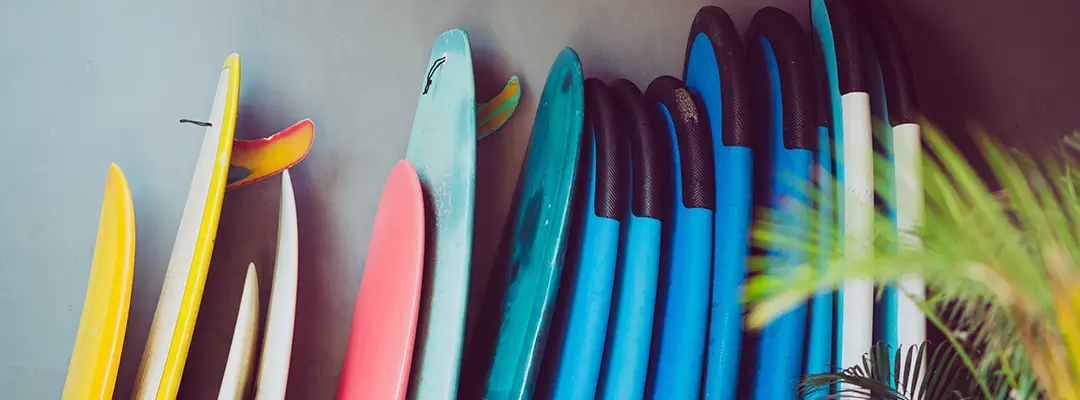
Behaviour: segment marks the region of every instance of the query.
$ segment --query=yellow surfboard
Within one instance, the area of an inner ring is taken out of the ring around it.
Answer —
[[[152,324],[135,383],[133,398],[138,399],[175,399],[178,390],[201,300],[218,224],[231,154],[239,93],[240,75],[239,55],[231,54],[225,61],[221,70],[213,104],[197,162]]]
[[[97,236],[82,314],[62,396],[63,400],[112,399],[126,328],[131,291],[135,243],[134,213],[130,191],[124,175],[118,166],[111,164],[109,168],[99,220]]]

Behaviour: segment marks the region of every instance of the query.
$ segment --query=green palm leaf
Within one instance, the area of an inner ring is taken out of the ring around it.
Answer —
[[[798,389],[805,395],[821,388],[837,386],[843,382],[854,387],[823,398],[848,399],[874,399],[897,400],[922,399],[964,399],[972,397],[959,389],[971,389],[962,384],[958,386],[955,379],[962,369],[957,367],[957,354],[948,343],[936,345],[932,353],[928,353],[928,343],[907,346],[906,351],[901,348],[892,353],[889,347],[879,343],[864,355],[862,364],[846,368],[839,372],[809,375],[803,378]],[[924,361],[927,368],[922,368]]]
[[[875,218],[874,257],[850,260],[841,254],[819,254],[819,230],[816,222],[803,231],[784,225],[782,212],[808,213],[816,204],[802,204],[787,211],[761,209],[752,235],[755,247],[784,248],[805,252],[810,260],[825,259],[823,265],[802,265],[784,275],[758,274],[746,283],[743,294],[750,305],[749,325],[757,328],[820,291],[836,289],[849,279],[870,279],[879,285],[894,284],[907,275],[922,276],[931,295],[924,300],[913,297],[933,325],[946,333],[948,352],[926,354],[925,347],[907,350],[909,356],[926,360],[925,378],[915,386],[927,389],[925,395],[911,391],[910,369],[914,368],[903,354],[878,354],[882,349],[871,349],[863,366],[846,366],[836,374],[806,377],[805,385],[841,380],[866,390],[862,398],[951,398],[1026,399],[1033,398],[1080,399],[1080,279],[1076,260],[1080,260],[1080,179],[1073,161],[1059,154],[1039,158],[1012,151],[981,135],[976,141],[1001,191],[992,190],[954,145],[931,129],[923,133],[926,149],[922,172],[925,207],[924,224],[912,233],[922,245],[900,247],[892,220],[884,215]],[[891,209],[896,207],[893,191],[880,187],[877,193]],[[889,173],[888,160],[880,156],[876,163],[879,173]],[[768,255],[751,260],[751,268],[760,269]],[[806,198],[816,198],[812,181],[801,183],[810,193]],[[825,230],[825,242],[835,242],[838,233]],[[824,248],[844,248],[831,243]],[[837,393],[846,396],[860,393]]]

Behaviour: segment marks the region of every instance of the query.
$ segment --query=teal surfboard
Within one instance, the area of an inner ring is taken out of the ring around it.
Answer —
[[[583,79],[581,65],[577,53],[567,47],[559,54],[549,72],[537,110],[532,134],[514,198],[513,206],[495,264],[483,310],[466,352],[460,399],[532,399],[546,343],[566,253],[569,245],[570,216],[581,148],[584,112]]]
[[[476,139],[476,106],[473,69],[469,39],[466,31],[455,29],[441,34],[436,40],[428,63],[419,79],[421,87],[406,157],[414,166],[420,179],[425,199],[427,218],[427,246],[419,316],[410,377],[409,398],[421,400],[454,398],[457,389],[464,334],[472,245]]]

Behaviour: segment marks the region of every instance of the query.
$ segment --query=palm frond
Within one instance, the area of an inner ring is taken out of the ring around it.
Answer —
[[[750,305],[749,325],[757,328],[820,291],[837,289],[849,279],[869,279],[879,285],[896,284],[903,276],[919,276],[926,282],[929,298],[914,298],[934,324],[947,333],[949,354],[926,360],[953,360],[947,365],[927,362],[926,388],[950,387],[953,392],[930,392],[930,397],[977,394],[979,398],[1005,399],[1030,398],[1080,399],[1080,269],[1075,261],[1080,260],[1080,179],[1076,163],[1067,157],[1034,157],[1009,149],[981,134],[975,140],[1001,191],[992,190],[951,142],[930,128],[922,135],[926,146],[922,171],[924,198],[924,223],[914,231],[918,246],[896,246],[901,239],[892,220],[883,214],[875,218],[874,257],[846,258],[830,249],[842,249],[832,221],[814,221],[807,230],[790,226],[784,213],[814,211],[817,204],[809,200],[797,207],[761,210],[752,236],[755,246],[802,252],[808,260],[826,260],[820,264],[795,266],[783,274],[759,274],[746,283],[744,294]],[[839,379],[870,379],[881,370],[840,370],[837,375],[811,377],[808,383]],[[953,388],[945,381],[959,373],[950,368],[964,369],[974,385]],[[896,208],[895,192],[904,192],[899,181],[897,191],[881,187],[877,192],[891,210]],[[889,173],[887,159],[875,163],[882,173]],[[891,398],[887,391],[871,391],[872,396]],[[806,199],[815,199],[814,184],[804,183],[812,193]],[[893,379],[898,376],[901,365],[893,365]],[[753,260],[752,266],[765,265],[765,260]],[[897,388],[898,395],[912,395]],[[890,357],[873,357],[876,362]]]
[[[849,367],[837,372],[807,375],[801,381],[798,388],[805,395],[824,388],[846,384],[853,387],[823,398],[848,398],[898,400],[921,399],[956,399],[973,397],[959,389],[970,389],[958,384],[954,379],[959,370],[956,361],[957,354],[946,342],[933,347],[933,351],[929,353],[929,344],[925,343],[898,348],[893,352],[890,347],[878,342],[863,358],[862,364]],[[923,369],[924,362],[927,368]]]

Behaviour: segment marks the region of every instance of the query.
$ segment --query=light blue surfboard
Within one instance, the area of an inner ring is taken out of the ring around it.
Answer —
[[[813,216],[808,207],[815,155],[818,125],[813,70],[809,50],[805,45],[802,28],[793,16],[777,8],[767,7],[758,11],[752,20],[748,31],[749,45],[748,70],[757,100],[754,104],[755,122],[761,129],[763,137],[756,148],[759,161],[755,174],[760,188],[758,202],[777,213],[775,222],[782,229],[791,232],[808,232]],[[799,399],[796,387],[803,370],[807,310],[804,303],[784,313],[763,327],[760,334],[753,397],[759,400]],[[783,276],[793,267],[810,261],[808,252],[800,248],[767,247],[768,261],[765,273]]]
[[[419,79],[421,86],[406,157],[416,169],[422,185],[428,216],[427,249],[416,338],[410,376],[409,398],[421,400],[452,398],[457,392],[464,333],[472,249],[476,138],[476,105],[472,59],[468,35],[464,30],[455,29],[445,32],[436,38],[428,64]]]
[[[513,205],[489,286],[483,310],[466,352],[459,399],[532,399],[547,340],[566,253],[569,245],[570,218],[581,145],[584,113],[583,79],[579,58],[571,48],[560,52],[549,72],[540,100],[526,157],[523,164]]]
[[[714,231],[713,270],[703,399],[736,399],[742,340],[743,310],[739,291],[745,280],[753,197],[752,186],[753,173],[752,140],[749,89],[745,74],[745,56],[742,40],[726,12],[715,6],[705,6],[698,11],[691,28],[684,70],[685,84],[703,104],[711,132],[714,160],[716,197]]]
[[[654,109],[668,132],[672,145],[673,191],[671,223],[664,228],[661,270],[659,277],[655,327],[646,395],[649,399],[699,399],[704,363],[714,242],[713,237],[714,209],[716,205],[715,178],[711,132],[704,122],[704,114],[692,94],[677,77],[662,76],[653,80],[646,91],[646,96],[654,105]]]
[[[641,399],[644,395],[652,337],[661,249],[662,229],[670,214],[671,184],[670,140],[667,129],[654,123],[652,106],[637,87],[627,79],[613,81],[611,88],[615,104],[630,145],[629,197],[630,203],[627,217],[623,223],[613,301],[597,397],[606,400]]]

